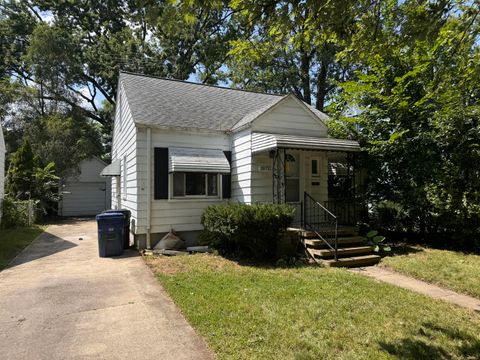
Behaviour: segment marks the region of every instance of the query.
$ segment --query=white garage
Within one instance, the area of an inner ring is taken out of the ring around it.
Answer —
[[[62,199],[59,203],[59,216],[88,216],[95,215],[105,210],[110,208],[111,184],[108,178],[100,176],[100,172],[105,168],[106,164],[101,160],[95,157],[82,161],[80,165],[80,174],[74,178],[70,178],[62,181],[61,186],[61,190],[63,194]]]

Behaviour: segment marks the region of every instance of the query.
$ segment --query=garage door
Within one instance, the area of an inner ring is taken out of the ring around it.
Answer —
[[[75,183],[69,183],[63,188],[62,213],[63,216],[77,216],[94,215],[99,213],[106,209],[106,182],[77,182]]]

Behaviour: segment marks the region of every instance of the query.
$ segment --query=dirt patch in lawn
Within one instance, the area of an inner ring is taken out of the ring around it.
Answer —
[[[170,275],[192,271],[192,264],[194,264],[197,270],[206,271],[222,271],[226,269],[238,268],[242,267],[237,263],[219,256],[208,254],[192,254],[194,255],[170,256],[147,256],[144,258],[147,264],[152,270],[155,273]]]

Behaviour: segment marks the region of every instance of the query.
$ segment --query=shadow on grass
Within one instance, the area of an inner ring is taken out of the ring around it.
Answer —
[[[380,347],[389,354],[401,359],[450,359],[458,357],[470,359],[480,359],[480,339],[460,330],[441,326],[429,322],[423,324],[416,334],[411,337],[395,342],[379,342]],[[454,343],[456,348],[455,354],[441,346],[433,344],[433,338],[446,337],[449,342]]]
[[[419,253],[424,251],[424,249],[423,248],[419,246],[415,246],[404,243],[401,244],[391,245],[391,251],[386,252],[382,252],[382,257],[388,257],[405,255]]]
[[[310,263],[308,258],[300,256],[282,259],[275,260],[261,259],[250,258],[241,256],[236,254],[224,253],[218,254],[225,259],[234,262],[240,266],[249,267],[253,267],[261,269],[285,269],[308,268],[306,267],[317,268],[321,265],[314,263]]]

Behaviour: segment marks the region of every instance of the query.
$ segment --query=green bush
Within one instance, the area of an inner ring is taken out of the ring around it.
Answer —
[[[371,221],[374,228],[378,228],[387,231],[405,231],[407,226],[408,220],[408,214],[400,204],[390,201],[384,200],[386,201],[381,201],[375,204],[373,208]]]
[[[29,226],[33,224],[35,220],[35,210],[34,212],[35,203],[32,201],[16,201],[8,197],[3,199],[2,207],[2,211],[1,228],[5,229],[9,228],[22,227]]]
[[[295,209],[289,205],[257,204],[250,205],[239,203],[226,203],[208,206],[202,217],[203,230],[200,237],[202,243],[213,247],[219,250],[230,254],[235,253],[243,256],[264,259],[274,259],[280,256],[278,251],[280,242],[284,237],[286,229],[294,219]]]

